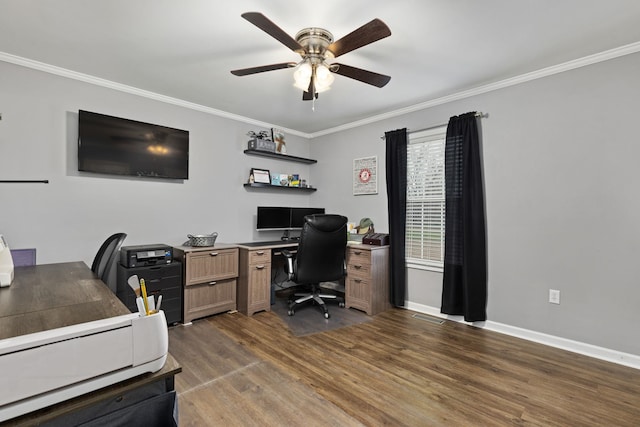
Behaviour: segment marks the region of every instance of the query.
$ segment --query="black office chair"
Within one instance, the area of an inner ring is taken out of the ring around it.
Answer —
[[[300,285],[311,287],[311,292],[307,294],[296,294],[289,298],[288,314],[292,316],[295,312],[293,307],[310,301],[320,306],[324,314],[324,318],[330,318],[324,299],[338,300],[340,307],[344,307],[344,299],[336,295],[320,293],[320,283],[337,281],[345,277],[345,257],[347,238],[347,232],[346,228],[347,218],[340,215],[326,214],[306,215],[305,217],[295,260],[289,251],[284,250],[283,253],[287,259],[287,272],[290,280]]]
[[[91,269],[103,282],[107,283],[107,280],[111,272],[112,266],[120,248],[127,235],[126,233],[115,233],[106,239],[99,249],[93,261]]]

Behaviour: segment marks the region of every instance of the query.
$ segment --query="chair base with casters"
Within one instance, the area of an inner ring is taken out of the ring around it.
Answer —
[[[316,284],[311,286],[311,293],[296,293],[292,296],[290,296],[288,303],[288,310],[287,314],[292,317],[295,313],[295,306],[309,302],[319,306],[322,309],[325,319],[329,319],[330,315],[326,306],[325,300],[333,300],[338,301],[339,307],[344,308],[345,306],[344,298],[337,295],[320,293],[320,286]]]

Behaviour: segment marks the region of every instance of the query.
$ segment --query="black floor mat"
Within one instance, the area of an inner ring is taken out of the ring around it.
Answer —
[[[275,304],[271,306],[271,310],[277,314],[284,322],[295,336],[303,336],[331,330],[366,322],[370,321],[372,317],[358,310],[339,307],[338,303],[330,301],[326,304],[330,315],[330,319],[325,319],[322,310],[319,306],[309,302],[305,304],[296,306],[294,316],[288,316],[288,311],[287,298],[280,296],[276,298]]]

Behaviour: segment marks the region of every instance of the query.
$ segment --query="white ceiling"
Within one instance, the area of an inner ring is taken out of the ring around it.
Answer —
[[[640,1],[634,0],[326,0],[317,1],[260,0],[0,0],[0,59],[18,63],[24,58],[196,104],[206,110],[241,116],[255,122],[269,124],[310,136],[374,117],[404,110],[455,94],[624,46],[626,51],[640,51]],[[391,76],[390,84],[381,89],[337,75],[331,90],[321,94],[312,112],[312,103],[301,101],[301,92],[292,86],[292,70],[280,70],[242,77],[233,76],[229,70],[298,60],[299,56],[239,16],[246,11],[260,11],[293,37],[302,28],[312,26],[328,29],[338,39],[374,18],[382,19],[391,29],[391,36],[340,57],[340,62]]]

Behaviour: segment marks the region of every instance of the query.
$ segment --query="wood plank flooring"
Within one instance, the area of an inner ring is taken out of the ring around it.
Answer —
[[[248,318],[240,313],[219,315],[196,321],[190,326],[178,326],[170,329],[170,351],[183,367],[183,372],[176,377],[181,426],[231,425],[290,426],[359,426],[640,426],[640,371],[500,334],[448,321],[441,325],[414,318],[409,310],[392,309],[373,317],[371,322],[302,337],[294,337],[274,313],[265,311]]]

